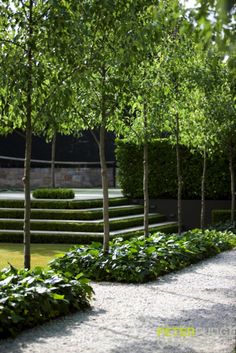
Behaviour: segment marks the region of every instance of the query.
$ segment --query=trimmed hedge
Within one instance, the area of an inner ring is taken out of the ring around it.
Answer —
[[[43,271],[40,267],[32,271],[24,270],[18,270],[11,266],[8,268],[3,269],[0,273],[0,338],[5,338],[10,336],[14,336],[24,329],[33,327],[44,322],[63,315],[90,307],[89,302],[92,297],[93,291],[87,280],[81,273],[73,275],[68,272],[64,274],[59,274],[52,271]]]
[[[55,200],[32,200],[31,203],[31,207],[37,209],[80,209],[89,208],[102,207],[103,203],[103,199],[93,199],[91,200],[74,200],[70,201],[60,200],[53,201]],[[0,200],[0,208],[24,208],[24,200]],[[109,206],[117,206],[127,204],[128,200],[127,198],[122,197],[120,198],[110,198],[109,201]]]
[[[52,219],[69,220],[89,220],[98,219],[103,217],[103,213],[102,209],[100,210],[60,210],[62,209],[55,210],[51,210],[41,209],[43,210],[31,209],[31,219],[49,219],[54,220]],[[143,212],[143,206],[137,207],[130,206],[130,207],[121,208],[109,209],[109,215],[113,217],[118,217],[128,215],[132,215]],[[23,219],[24,213],[24,209],[0,209],[0,218],[14,218]]]
[[[157,232],[161,232],[165,234],[169,234],[177,232],[178,228],[178,224],[176,223],[170,223],[172,224],[159,225],[161,226],[154,227],[149,229],[149,233],[152,234],[153,234]],[[143,236],[144,231],[137,231],[135,232],[130,233],[126,234],[123,234],[119,236],[113,237],[116,238],[122,236],[123,239],[129,239],[135,237]]]
[[[212,210],[212,224],[221,223],[223,223],[229,221],[231,217],[231,211],[228,209],[224,209],[220,210],[218,209],[214,209],[216,210]],[[235,215],[236,217],[236,213],[235,211]]]
[[[178,270],[191,264],[217,254],[222,251],[230,249],[236,246],[236,238],[234,234],[230,232],[220,232],[213,230],[207,230],[203,231],[196,229],[179,235],[175,234],[167,235],[161,233],[157,233],[147,238],[142,237],[125,240],[118,238],[110,242],[110,248],[109,253],[104,253],[101,244],[95,243],[85,246],[76,247],[62,257],[53,260],[50,264],[51,268],[62,273],[68,271],[75,274],[81,271],[91,279],[99,281],[111,281],[140,283],[156,279],[159,276],[169,272]]]
[[[39,189],[35,189],[32,194],[32,195],[34,198],[43,199],[73,199],[75,196],[74,191],[70,189],[56,188],[41,188]]]
[[[91,234],[93,233],[87,234],[82,234],[80,235],[71,233],[59,234],[58,233],[52,234],[48,233],[42,234],[36,232],[31,234],[31,243],[51,243],[74,244],[88,244],[95,241],[103,243],[103,235]],[[6,233],[2,232],[0,234],[0,242],[21,243],[23,242],[23,233],[11,231]],[[165,233],[172,233],[177,231],[177,224],[168,224],[166,225],[158,226],[150,230],[150,234],[158,231]],[[143,234],[143,231],[139,231],[135,232],[132,231],[123,235],[123,238],[126,239],[133,237],[139,236]]]
[[[176,152],[174,147],[169,145],[166,141],[160,141],[149,144],[149,190],[150,198],[164,198],[177,199],[176,156]],[[143,156],[142,146],[138,146],[130,143],[127,143],[123,140],[118,140],[116,144],[116,156],[119,169],[119,175],[118,173],[119,182],[125,196],[132,198],[143,198],[143,192],[142,188],[143,176],[142,160]],[[228,163],[224,158],[217,155],[215,158],[207,162],[206,189],[206,199],[230,199],[230,179]],[[182,195],[183,199],[201,199],[200,189],[201,185],[202,163],[202,159],[200,155],[191,153],[187,148],[181,147],[181,152],[182,158],[181,165],[183,178]]]
[[[86,244],[90,243],[94,241],[101,241],[102,243],[102,236],[101,236],[94,234],[81,234],[81,235],[70,233],[66,233],[66,232],[62,234],[54,233],[45,233],[45,234],[34,232],[36,233],[31,233],[31,243],[52,243],[57,244],[55,243],[66,244]],[[23,241],[23,233],[11,231],[6,233],[2,232],[0,234],[0,243],[2,242],[3,243],[7,242],[12,243],[22,243]]]
[[[48,221],[50,222],[39,221],[31,222],[31,230],[40,230],[63,231],[72,231],[83,232],[81,231],[90,232],[103,232],[103,222],[95,223],[97,222],[70,222]],[[130,227],[138,226],[143,224],[143,216],[141,216],[129,219],[113,220],[109,222],[110,226],[110,230],[118,230],[123,228]],[[0,229],[5,230],[21,230],[23,227],[23,220],[16,220],[7,219],[3,220],[0,220]],[[151,223],[164,221],[165,217],[159,214],[149,216],[149,221],[151,225]]]

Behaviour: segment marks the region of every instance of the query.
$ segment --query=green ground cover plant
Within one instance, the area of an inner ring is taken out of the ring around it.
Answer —
[[[169,272],[178,270],[191,264],[219,253],[232,248],[236,245],[236,238],[234,234],[230,232],[221,232],[214,230],[207,230],[203,231],[196,229],[194,230],[185,232],[180,235],[174,234],[168,235],[161,233],[156,233],[147,238],[141,237],[125,240],[122,238],[117,238],[110,242],[110,249],[108,253],[104,254],[100,243],[95,243],[85,246],[76,247],[65,255],[52,261],[49,266],[55,270],[63,273],[68,271],[75,275],[82,271],[88,277],[97,281],[114,281],[140,283],[156,279],[159,276]]]
[[[236,224],[232,224],[232,222],[230,221],[226,221],[224,222],[220,222],[216,223],[211,226],[211,229],[213,229],[221,231],[230,231],[234,233],[235,235],[236,233]]]
[[[75,276],[68,272],[63,274],[58,274],[51,270],[45,271],[38,267],[34,271],[22,270],[18,270],[11,266],[0,271],[0,338],[5,338],[9,336],[14,336],[24,329],[32,327],[57,317],[82,309],[88,308],[93,291],[87,280],[80,272]]]
[[[38,188],[40,189],[35,189],[32,194],[33,197],[39,199],[73,199],[75,196],[74,192],[72,189],[58,188]]]

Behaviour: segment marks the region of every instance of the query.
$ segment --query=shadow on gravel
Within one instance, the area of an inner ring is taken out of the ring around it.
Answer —
[[[184,301],[186,299],[191,299],[211,304],[217,304],[217,298],[213,300],[208,299],[199,297],[199,296],[194,295],[194,293],[190,295],[188,294],[183,294],[177,293],[173,290],[174,291],[167,290],[163,290],[159,288],[158,289],[159,293],[162,292],[164,293],[162,294],[169,294],[175,296],[173,297],[177,297],[182,301]],[[228,298],[235,298],[236,296],[236,286],[234,290],[225,288],[217,288],[217,292],[218,296]],[[206,292],[214,294],[216,294],[216,289],[214,288],[205,289],[202,291],[206,293]],[[153,288],[149,288],[152,289],[155,293],[155,289]]]
[[[232,353],[235,342],[236,327],[234,318],[234,314],[236,311],[236,305],[232,304],[223,304],[219,303],[217,304],[208,306],[207,308],[199,308],[188,310],[183,310],[177,315],[173,312],[172,316],[166,317],[143,316],[138,319],[143,323],[147,330],[153,331],[154,327],[171,328],[175,327],[180,328],[193,328],[195,332],[193,335],[186,335],[186,337],[181,337],[180,331],[178,331],[177,337],[174,337],[174,330],[169,338],[163,332],[158,336],[159,342],[163,349],[159,351],[164,353],[168,352],[172,353],[193,352],[215,353]],[[168,347],[168,341],[172,342],[172,348],[165,347],[164,342]],[[181,295],[179,300],[183,300]]]
[[[176,349],[176,346],[171,344],[167,342],[167,343],[156,345],[158,344],[154,341],[151,345],[149,340],[142,340],[141,342],[133,344],[128,343],[118,347],[109,351],[109,353],[162,353],[198,353],[200,352],[196,350],[189,347],[185,347],[184,344]]]
[[[64,316],[64,317],[58,318],[46,323],[31,329],[28,329],[19,334],[16,338],[11,338],[0,340],[0,353],[23,353],[25,349],[31,345],[31,343],[38,343],[43,349],[43,345],[46,344],[48,339],[52,338],[56,340],[57,337],[68,337],[73,336],[73,330],[77,329],[80,325],[85,323],[96,319],[99,315],[103,315],[106,311],[102,309],[93,310],[93,308]],[[46,349],[44,353],[50,353]]]
[[[165,316],[153,316],[144,314],[137,318],[137,327],[142,327],[140,334],[136,340],[131,343],[124,335],[122,340],[117,339],[116,344],[117,348],[113,348],[109,353],[176,353],[234,353],[236,327],[234,318],[236,310],[236,302],[233,300],[236,296],[236,287],[224,288],[224,284],[214,287],[214,278],[218,284],[225,280],[229,281],[233,284],[235,281],[235,274],[233,273],[226,276],[220,276],[220,272],[208,273],[203,273],[209,263],[224,265],[219,255],[188,267],[178,272],[169,274],[162,277],[156,281],[143,284],[152,294],[153,300],[155,300],[155,293],[163,293],[163,296],[171,297],[178,302],[193,301],[192,308],[177,311]],[[197,283],[201,283],[201,277],[206,284],[208,276],[210,284],[209,288],[203,287],[197,294],[193,291],[189,293],[181,292],[182,293],[175,292],[175,284],[179,279],[179,275],[193,273],[195,281],[198,276]],[[175,338],[173,330],[169,338],[164,332],[161,336],[157,334],[158,327],[167,328],[194,328],[194,334],[186,337],[182,337],[179,330]],[[235,265],[235,260],[230,258],[231,254],[227,260],[226,266]],[[165,287],[163,286],[170,283],[173,290],[170,290],[170,286]],[[210,294],[210,298],[205,297],[208,292]],[[150,333],[150,339],[147,339],[147,333]],[[211,298],[213,293],[216,298]],[[158,307],[158,300],[156,304]]]
[[[139,322],[138,327],[144,327],[140,331],[139,337],[129,337],[123,334],[118,338],[117,334],[113,335],[116,347],[110,350],[109,353],[186,353],[232,353],[235,345],[235,333],[236,327],[234,324],[233,314],[236,309],[235,305],[224,305],[218,304],[206,309],[201,308],[190,310],[184,310],[176,317],[174,312],[170,317],[158,317],[145,315],[145,313],[137,319]],[[185,336],[180,334],[181,330],[174,336],[174,331],[170,331],[170,336],[166,336],[165,331],[158,335],[156,330],[161,327],[166,328],[194,328],[195,332]],[[147,333],[150,333],[150,339],[147,339]]]

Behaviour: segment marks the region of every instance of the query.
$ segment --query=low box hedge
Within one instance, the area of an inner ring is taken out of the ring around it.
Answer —
[[[223,223],[229,221],[231,217],[231,210],[227,209],[215,209],[213,210],[212,211],[212,215],[211,213],[212,219],[212,224]],[[235,218],[236,216],[236,210],[235,212]]]
[[[33,271],[23,270],[18,270],[11,266],[0,271],[0,338],[5,338],[10,336],[14,336],[24,329],[29,328],[63,315],[79,310],[90,307],[90,300],[92,297],[93,291],[86,278],[80,273],[73,275],[68,272],[64,274],[59,274],[51,270],[47,271],[37,268]]]
[[[165,234],[177,233],[178,227],[177,223],[170,223],[172,224],[159,225],[161,226],[154,227],[149,229],[149,233],[152,234],[156,233],[157,232],[161,232]],[[120,237],[121,235],[123,239],[128,239],[132,237],[136,237],[143,236],[144,231],[135,231],[137,232],[128,233],[126,237],[126,234],[121,234]]]
[[[33,197],[37,199],[73,199],[75,196],[74,192],[72,189],[54,188],[42,188],[38,189],[35,189],[32,194]]]
[[[46,222],[38,220],[38,221],[31,222],[31,230],[40,230],[63,231],[75,231],[79,232],[83,231],[88,232],[103,232],[103,222],[96,223],[87,221],[88,222],[69,222],[71,221],[66,222],[52,221]],[[118,230],[124,228],[138,226],[143,224],[143,216],[133,218],[129,219],[113,220],[110,221],[110,230]],[[0,220],[0,229],[9,230],[19,230],[23,229],[23,220],[18,220],[6,219],[4,220]],[[157,214],[158,215],[151,215],[149,218],[149,222],[151,223],[164,221],[165,217],[161,215]]]
[[[31,234],[31,243],[51,243],[74,244],[88,244],[95,241],[103,243],[103,235],[91,234],[93,233],[87,234],[81,234],[65,233],[61,234],[55,233],[39,233],[35,232]],[[4,242],[15,243],[23,243],[23,233],[11,231],[7,232],[2,231],[0,234],[0,243],[6,243]],[[167,234],[172,233],[177,231],[177,224],[166,224],[168,225],[163,225],[155,227],[150,229],[150,233],[153,233],[159,231]],[[136,237],[142,235],[144,231],[138,231],[134,232],[132,231],[121,236],[125,239],[128,239],[132,237]],[[117,235],[113,238],[118,237]]]
[[[68,209],[64,210],[59,209],[57,210],[51,210],[41,209],[43,210],[33,209],[31,211],[31,219],[49,219],[54,220],[52,219],[69,220],[93,220],[98,219],[103,217],[103,213],[102,208],[99,210],[72,210]],[[142,207],[138,208],[134,208],[132,207],[110,209],[109,212],[110,217],[118,217],[128,215],[132,215],[141,213],[143,209]],[[7,218],[5,219],[14,218],[23,219],[24,215],[24,209],[6,209],[2,208],[0,211],[0,218]]]
[[[80,200],[59,200],[61,199],[55,200],[48,200],[31,200],[31,208],[34,209],[84,209],[89,208],[102,207],[103,203],[103,199]],[[0,200],[0,208],[24,208],[24,200],[6,200],[2,199],[4,200]],[[122,197],[120,198],[109,198],[109,206],[116,206],[123,205],[127,204],[128,200],[127,198]]]

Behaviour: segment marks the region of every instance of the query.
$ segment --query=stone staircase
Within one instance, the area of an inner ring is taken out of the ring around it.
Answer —
[[[88,243],[92,241],[102,241],[103,236],[102,199],[94,199],[92,200],[32,200],[31,223],[31,242],[40,243]],[[110,237],[113,238],[118,236],[129,237],[143,234],[143,206],[131,204],[126,198],[112,198],[110,201],[109,213],[110,217]],[[0,242],[23,242],[23,230],[24,200],[0,200]],[[150,232],[159,231],[168,233],[176,231],[177,227],[176,222],[167,222],[164,215],[157,213],[149,213]]]

